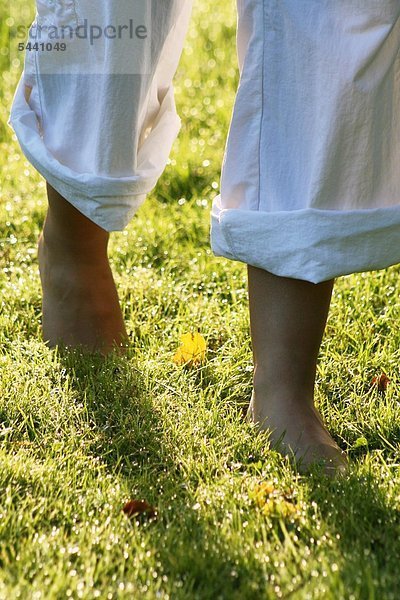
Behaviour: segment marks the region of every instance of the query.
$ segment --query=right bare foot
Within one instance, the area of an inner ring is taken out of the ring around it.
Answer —
[[[126,350],[127,335],[111,270],[107,259],[99,258],[97,262],[87,260],[84,254],[80,257],[69,255],[68,251],[64,250],[61,243],[48,242],[43,232],[38,239],[38,254],[40,275],[43,293],[42,310],[42,325],[43,339],[52,347],[61,344],[66,346],[79,347],[93,351],[99,351],[105,354],[114,349],[122,353]]]
[[[312,402],[307,403],[299,407],[298,403],[280,401],[275,403],[265,399],[253,392],[252,398],[247,415],[248,420],[254,422],[261,430],[268,431],[270,435],[269,439],[272,447],[292,460],[300,473],[307,473],[315,464],[320,463],[325,474],[331,477],[348,473],[349,466],[346,456],[333,439],[326,428],[318,411]]]

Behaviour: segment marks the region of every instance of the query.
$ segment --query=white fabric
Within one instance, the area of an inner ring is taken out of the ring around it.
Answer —
[[[241,76],[223,165],[220,195],[213,202],[211,244],[215,253],[259,267],[278,275],[302,279],[317,283],[339,275],[381,268],[400,262],[400,2],[395,0],[238,0],[238,55]]]
[[[241,76],[222,168],[221,193],[213,202],[211,239],[214,253],[268,270],[278,275],[303,279],[316,283],[347,273],[382,268],[400,261],[400,0],[238,0],[238,56]],[[106,52],[82,57],[82,64],[100,66],[100,71],[48,73],[55,55],[28,53],[24,73],[15,95],[10,120],[26,156],[56,190],[93,221],[108,231],[124,229],[162,172],[180,125],[174,102],[172,79],[180,56],[191,10],[191,0],[130,0],[150,4],[152,43],[150,57],[134,57],[149,70],[140,74],[112,73],[121,56],[110,43]],[[95,10],[97,22],[105,25],[122,4],[109,0],[37,0],[40,19],[58,24],[78,23]],[[25,84],[33,87],[28,103],[24,97]]]
[[[16,91],[9,121],[26,156],[53,187],[87,217],[108,231],[124,229],[165,168],[172,144],[180,128],[180,120],[176,111],[172,81],[181,53],[191,11],[191,0],[131,0],[131,4],[122,4],[133,13],[142,7],[150,11],[149,45],[143,45],[142,56],[125,57],[132,45],[127,44],[125,56],[112,40],[105,47],[86,43],[87,55],[82,55],[77,69],[76,52],[66,59],[62,53],[33,51],[26,53],[25,69]],[[35,24],[76,27],[85,21],[105,27],[114,23],[122,5],[114,0],[38,0]],[[33,88],[27,101],[25,94],[25,84]],[[68,46],[74,49],[76,44],[67,39]],[[120,67],[120,58],[125,60],[124,71]],[[49,30],[44,30],[48,37],[44,41],[50,41]],[[133,72],[126,71],[130,64]]]

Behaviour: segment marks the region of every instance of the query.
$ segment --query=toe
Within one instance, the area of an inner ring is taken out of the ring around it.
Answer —
[[[346,476],[349,472],[349,462],[347,456],[337,445],[327,444],[320,444],[308,449],[307,451],[296,463],[299,472],[306,473],[310,472],[312,470],[318,470],[329,477],[334,478],[338,476]]]

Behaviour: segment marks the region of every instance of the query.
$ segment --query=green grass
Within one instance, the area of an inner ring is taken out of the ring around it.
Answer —
[[[315,475],[297,477],[286,461],[270,450],[265,436],[256,433],[243,421],[243,409],[251,392],[251,356],[244,266],[213,257],[209,248],[209,209],[218,187],[221,161],[237,82],[234,4],[198,0],[176,81],[177,102],[184,124],[165,173],[149,200],[124,232],[113,234],[110,252],[131,342],[127,360],[49,350],[40,339],[41,302],[36,247],[46,208],[44,183],[22,155],[5,122],[21,66],[1,54],[0,129],[1,198],[0,221],[0,599],[82,598],[123,599],[223,599],[314,598],[386,600],[399,598],[400,514],[399,320],[398,267],[337,279],[318,369],[316,401],[335,439],[350,455],[352,466],[348,480],[334,482]],[[254,484],[272,479],[278,491],[291,491],[298,511],[295,517],[264,515],[250,497]],[[171,361],[182,333],[199,329],[208,340],[207,364],[193,369],[178,367]],[[158,520],[128,519],[121,510],[129,498],[145,499],[157,508]],[[383,370],[391,379],[385,395],[369,382]],[[7,47],[6,23],[2,20],[0,40]],[[22,3],[13,4],[17,15]]]

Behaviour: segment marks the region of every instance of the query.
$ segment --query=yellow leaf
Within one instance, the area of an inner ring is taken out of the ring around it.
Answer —
[[[199,364],[205,360],[207,345],[203,336],[199,332],[195,333],[188,333],[181,336],[182,345],[178,349],[175,354],[173,360],[178,365],[188,364],[193,365]]]
[[[272,481],[264,481],[252,487],[252,488],[249,492],[249,496],[253,501],[256,506],[260,509],[262,514],[267,517],[287,518],[294,517],[298,515],[297,507],[289,500],[285,498],[281,490],[277,489]]]
[[[267,503],[268,497],[277,492],[274,485],[272,481],[266,481],[256,485],[252,490],[250,495],[256,504],[261,508]]]
[[[274,501],[275,500],[269,499],[271,500],[267,500],[261,508],[262,508],[262,512],[265,516],[269,516],[274,514],[276,509],[276,505]]]

